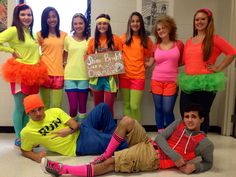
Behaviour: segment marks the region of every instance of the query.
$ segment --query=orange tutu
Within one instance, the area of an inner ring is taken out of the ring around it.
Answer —
[[[46,65],[40,60],[41,61],[37,64],[32,65],[30,64],[24,64],[19,62],[14,59],[16,58],[11,58],[7,60],[7,62],[3,64],[2,68],[2,72],[4,80],[8,82],[12,82],[21,83],[29,86],[36,85],[40,85],[44,83],[48,78],[48,74]]]

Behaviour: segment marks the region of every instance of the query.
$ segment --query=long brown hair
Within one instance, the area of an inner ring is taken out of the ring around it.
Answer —
[[[108,49],[113,50],[114,50],[114,45],[115,45],[114,43],[112,29],[110,23],[108,25],[108,30],[106,32],[107,43]],[[94,50],[94,51],[98,51],[97,50],[99,46],[99,39],[101,34],[100,33],[97,27],[97,24],[96,26],[94,36],[95,41]],[[96,19],[96,20],[100,18],[105,18],[110,21],[111,19],[109,15],[107,14],[100,14]]]
[[[34,21],[32,9],[27,5],[25,4],[21,4],[17,5],[14,9],[13,15],[13,19],[12,26],[15,26],[17,28],[18,38],[21,41],[25,41],[24,30],[23,31],[23,26],[19,18],[20,11],[27,10],[25,9],[29,9],[31,10],[32,18],[32,22],[29,27],[30,34],[33,39],[34,39],[33,34],[33,29],[32,31],[33,25],[33,23]]]
[[[127,26],[126,37],[126,45],[130,46],[130,45],[132,41],[133,32],[130,26],[131,25],[132,17],[134,16],[138,16],[138,17],[140,21],[140,29],[138,33],[139,37],[140,35],[141,41],[141,45],[145,48],[147,48],[147,44],[148,36],[147,36],[144,24],[144,21],[142,15],[138,12],[132,12],[128,20]]]
[[[205,32],[205,36],[202,44],[203,50],[203,57],[204,61],[207,61],[209,58],[212,52],[213,47],[213,43],[214,27],[214,21],[212,12],[208,9],[207,8],[204,8],[197,10],[195,14],[194,13],[193,26],[193,37],[197,35],[198,35],[197,29],[195,27],[195,18],[197,14],[201,12],[206,14],[208,18],[208,23]]]

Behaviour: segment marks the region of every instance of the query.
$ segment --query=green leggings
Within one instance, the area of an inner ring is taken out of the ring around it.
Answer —
[[[49,109],[51,107],[56,107],[61,108],[62,103],[62,99],[63,91],[62,89],[52,89],[40,88],[40,94],[43,101],[45,105],[45,109]]]
[[[135,119],[139,122],[141,122],[141,113],[140,106],[143,93],[143,91],[127,89],[120,89],[122,93],[123,101],[123,111],[124,115],[129,116]]]
[[[13,94],[14,100],[14,104],[15,102],[14,109],[13,118],[13,122],[15,133],[16,138],[20,138],[20,131],[24,128],[27,123],[28,123],[29,119],[27,115],[24,110],[24,108],[23,101],[26,96],[26,95],[21,92],[18,93],[14,95]]]

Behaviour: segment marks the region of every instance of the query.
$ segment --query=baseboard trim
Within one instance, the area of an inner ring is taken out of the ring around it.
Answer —
[[[14,127],[10,126],[0,126],[0,133],[14,133],[15,131],[14,132]],[[157,130],[156,126],[154,125],[143,125],[143,126],[147,132],[156,132]],[[210,125],[209,132],[212,132],[220,134],[221,132],[221,127],[215,126],[211,126]]]
[[[211,132],[221,134],[221,127],[217,126],[210,126],[209,128],[209,132]]]
[[[143,125],[143,126],[147,132],[156,132],[157,130],[156,126],[154,125]],[[210,126],[209,128],[209,132],[221,134],[221,127],[217,126]]]
[[[15,133],[14,128],[13,126],[0,126],[0,133]]]

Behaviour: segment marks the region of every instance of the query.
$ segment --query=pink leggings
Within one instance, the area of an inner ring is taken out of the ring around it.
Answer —
[[[88,94],[88,92],[67,92],[68,99],[70,108],[70,116],[72,117],[76,117],[77,115],[77,114],[79,108],[79,112],[80,114],[84,114],[86,113],[86,109]]]
[[[109,106],[110,110],[111,111],[113,116],[114,116],[114,111],[113,109],[115,97],[116,93],[109,92],[103,91],[94,91],[93,89],[92,93],[93,91],[94,102],[94,106],[96,106],[100,103],[104,102]]]

